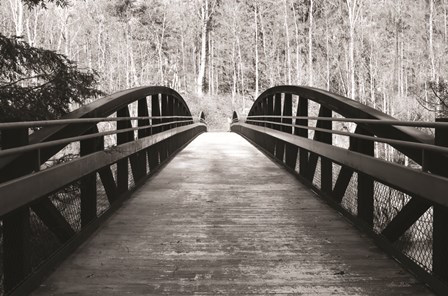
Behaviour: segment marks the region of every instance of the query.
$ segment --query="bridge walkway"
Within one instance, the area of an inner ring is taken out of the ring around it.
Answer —
[[[35,291],[32,295],[89,295],[103,293],[107,295],[190,294],[271,294],[346,295],[429,295],[427,288],[376,247],[369,238],[361,233],[284,169],[271,160],[244,139],[233,133],[209,133],[201,135],[197,138],[145,184],[86,242],[73,254]]]

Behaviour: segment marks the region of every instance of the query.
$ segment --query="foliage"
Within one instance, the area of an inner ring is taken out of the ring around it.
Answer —
[[[101,92],[95,89],[96,76],[95,72],[82,72],[76,68],[76,64],[69,60],[65,56],[46,49],[32,47],[17,37],[8,38],[0,33],[0,78],[0,118],[4,121],[49,119],[58,117],[69,111],[70,102],[82,103],[83,99],[101,94]]]
[[[42,8],[46,8],[46,2],[54,3],[59,6],[63,7],[68,5],[68,0],[22,0],[22,2],[30,8],[38,6],[41,6]]]
[[[430,106],[431,110],[437,112],[437,115],[441,117],[448,117],[448,81],[442,78],[437,81],[429,81],[429,87],[432,93],[429,96],[430,99],[426,102],[426,106]]]
[[[438,86],[427,82],[441,80],[446,74],[448,63],[448,28],[445,21],[448,17],[448,2],[436,0],[416,0],[411,5],[403,0],[358,0],[356,10],[358,17],[352,24],[349,17],[350,0],[327,1],[314,1],[311,19],[310,0],[228,0],[224,1],[208,0],[97,0],[93,1],[71,0],[69,6],[65,0],[20,0],[33,9],[23,11],[22,19],[8,4],[0,7],[0,32],[7,36],[20,31],[28,43],[61,52],[71,60],[76,60],[82,67],[98,70],[100,88],[109,93],[140,85],[163,85],[171,87],[188,97],[196,92],[202,54],[203,20],[200,14],[207,3],[214,15],[208,23],[206,45],[206,67],[204,75],[204,97],[193,100],[196,104],[213,106],[203,100],[213,100],[226,106],[217,108],[224,112],[229,104],[240,112],[247,110],[256,95],[271,86],[285,84],[311,85],[344,95],[403,119],[433,120],[436,115],[429,103],[442,93]],[[428,111],[418,105],[420,98],[424,98]],[[44,2],[49,4],[47,9],[40,8]],[[353,45],[353,62],[350,49]]]

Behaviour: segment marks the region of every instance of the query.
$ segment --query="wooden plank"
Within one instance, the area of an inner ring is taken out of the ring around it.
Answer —
[[[278,294],[335,295],[432,295],[425,286],[416,280],[357,231],[342,217],[319,199],[292,176],[234,133],[205,133],[195,140],[136,193],[100,230],[97,235],[85,244],[44,282],[34,295],[94,294],[106,291],[108,295],[141,295],[154,294],[185,295],[250,294],[255,295]]]

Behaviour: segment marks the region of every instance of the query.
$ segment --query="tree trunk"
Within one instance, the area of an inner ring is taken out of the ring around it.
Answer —
[[[301,83],[301,74],[300,55],[300,49],[299,30],[296,12],[294,5],[292,5],[293,11],[293,16],[295,28],[295,33],[296,53],[296,84],[300,85]]]
[[[291,54],[290,45],[289,34],[288,21],[287,4],[287,0],[284,0],[284,20],[285,34],[286,48],[287,68],[287,82],[290,86],[291,82]]]
[[[202,97],[203,93],[204,81],[206,64],[207,60],[207,45],[208,23],[208,19],[209,11],[208,0],[203,0],[201,7],[201,44],[200,59],[199,70],[197,80],[197,94]]]
[[[308,54],[308,62],[309,86],[313,86],[313,63],[312,48],[313,22],[313,0],[310,0],[309,17],[309,35]]]
[[[255,94],[255,98],[257,98],[259,93],[259,63],[258,44],[258,20],[257,5],[255,4],[254,14],[255,26]]]
[[[361,10],[362,0],[346,0],[347,7],[348,11],[349,23],[349,64],[350,86],[350,91],[349,98],[356,99],[355,71],[354,51],[355,43],[355,26]]]
[[[429,0],[430,9],[429,16],[429,52],[431,68],[431,80],[435,81],[436,78],[435,65],[434,47],[433,44],[433,29],[434,7],[434,0]]]

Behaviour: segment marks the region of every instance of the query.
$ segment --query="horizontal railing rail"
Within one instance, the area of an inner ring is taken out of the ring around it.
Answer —
[[[246,116],[238,116],[235,111],[232,117],[231,130],[245,137],[283,165],[328,202],[374,238],[377,243],[440,294],[448,293],[448,233],[448,200],[445,195],[448,188],[448,120],[439,119],[435,122],[423,122],[401,121],[379,111],[344,97],[314,88],[295,86],[279,86],[267,90],[259,96]]]
[[[274,119],[295,119],[314,120],[321,121],[342,122],[365,123],[369,124],[382,125],[405,126],[412,127],[435,128],[448,128],[448,122],[424,122],[412,121],[390,120],[369,119],[349,118],[319,117],[297,116],[270,116],[260,115],[258,116],[246,116],[244,121],[250,120],[253,118],[267,119],[265,118]],[[238,119],[235,120],[238,121]]]
[[[0,251],[0,294],[11,294],[22,295],[31,291],[47,273],[81,243],[108,217],[135,188],[156,171],[177,151],[207,129],[204,113],[199,118],[193,117],[183,98],[174,90],[164,87],[141,87],[120,92],[86,105],[57,120],[0,123],[1,148],[0,153]]]
[[[368,140],[380,143],[384,143],[392,145],[413,148],[422,150],[422,152],[427,151],[437,152],[442,153],[448,153],[448,147],[439,146],[431,144],[411,142],[380,137],[363,135],[354,133],[341,131],[324,129],[311,126],[306,126],[294,124],[289,124],[276,122],[272,121],[262,120],[250,120],[250,122],[255,123],[260,123],[274,125],[284,127],[293,127],[297,129],[308,130],[316,131],[329,134],[346,136],[358,139]],[[448,128],[448,125],[444,124],[439,126],[440,127]]]
[[[68,124],[83,123],[91,123],[108,122],[129,121],[153,119],[175,119],[173,118],[181,119],[185,119],[196,120],[191,116],[143,116],[141,117],[116,117],[94,118],[88,118],[66,119],[60,119],[41,121],[34,121],[14,122],[0,123],[0,130],[14,129],[21,128],[29,128],[51,126]]]

